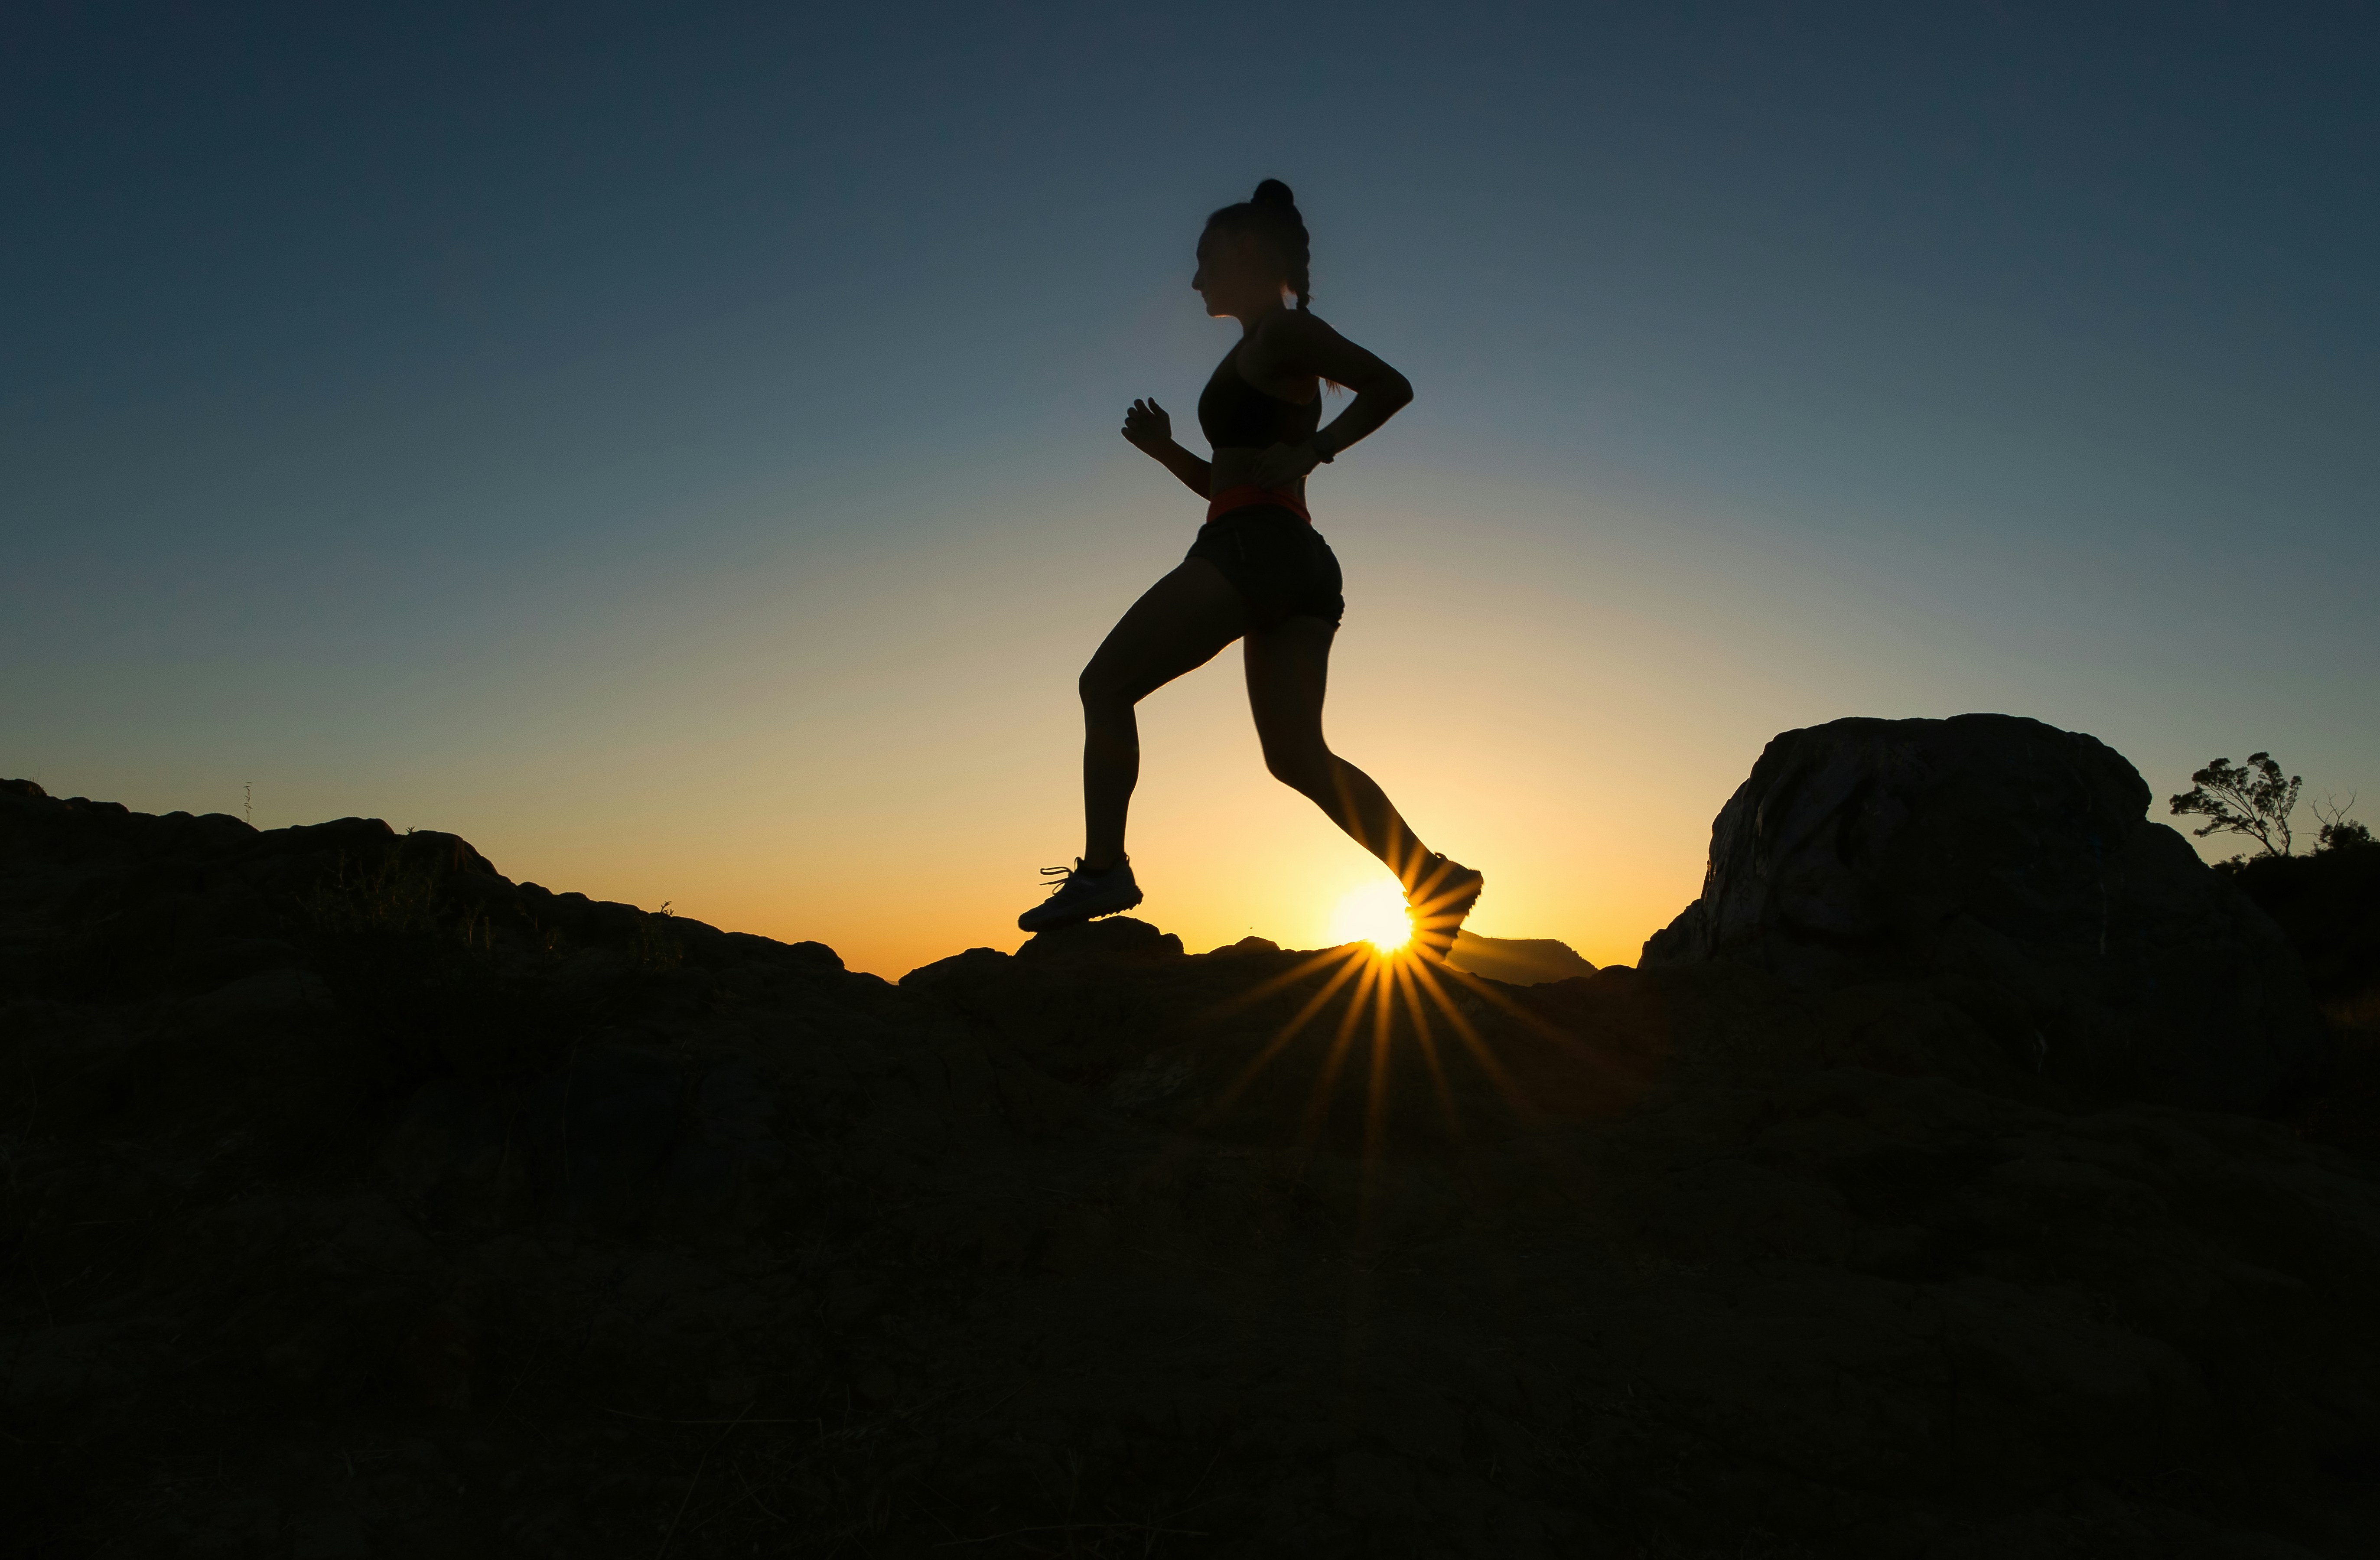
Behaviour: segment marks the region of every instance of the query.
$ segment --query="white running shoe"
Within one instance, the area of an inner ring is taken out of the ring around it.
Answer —
[[[1143,901],[1127,857],[1107,871],[1096,872],[1087,870],[1079,858],[1072,868],[1056,867],[1041,869],[1042,876],[1057,879],[1048,900],[1019,916],[1018,928],[1032,933],[1134,908]]]

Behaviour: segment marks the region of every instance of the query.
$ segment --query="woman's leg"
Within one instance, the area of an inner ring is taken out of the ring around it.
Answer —
[[[1377,784],[1362,771],[1331,752],[1323,736],[1321,719],[1334,626],[1316,617],[1292,615],[1275,627],[1247,632],[1244,653],[1250,702],[1269,773],[1312,800],[1357,842],[1381,859],[1411,894],[1429,854]]]
[[[1245,600],[1210,562],[1189,558],[1149,589],[1118,621],[1078,679],[1086,726],[1083,769],[1087,835],[1083,864],[1095,871],[1111,868],[1123,858],[1129,800],[1137,778],[1139,757],[1135,704],[1159,687],[1206,663],[1247,629],[1250,615]]]

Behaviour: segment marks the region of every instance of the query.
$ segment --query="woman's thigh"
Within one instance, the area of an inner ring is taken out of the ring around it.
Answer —
[[[1329,660],[1336,626],[1315,617],[1291,615],[1272,627],[1250,630],[1245,637],[1244,658],[1252,715],[1269,759],[1284,759],[1306,750],[1324,750],[1321,716],[1327,688]]]
[[[1149,589],[1117,622],[1082,674],[1085,693],[1125,697],[1135,702],[1155,689],[1205,664],[1249,628],[1250,614],[1246,602],[1213,565],[1202,559],[1187,559]]]

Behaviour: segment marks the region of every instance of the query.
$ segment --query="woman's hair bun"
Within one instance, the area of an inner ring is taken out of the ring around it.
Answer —
[[[1267,178],[1257,186],[1251,200],[1217,210],[1208,218],[1208,227],[1253,232],[1262,237],[1277,253],[1284,270],[1284,279],[1296,297],[1301,311],[1310,305],[1310,238],[1289,187],[1281,180]]]

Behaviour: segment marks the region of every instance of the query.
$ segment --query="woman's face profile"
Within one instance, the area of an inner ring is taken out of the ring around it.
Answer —
[[[1245,318],[1281,304],[1285,283],[1277,260],[1260,236],[1253,232],[1207,229],[1196,248],[1196,266],[1190,284],[1203,298],[1208,316]]]

